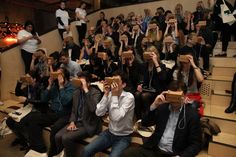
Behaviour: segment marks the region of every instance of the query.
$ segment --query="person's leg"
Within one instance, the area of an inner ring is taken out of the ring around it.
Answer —
[[[68,157],[76,157],[78,156],[78,152],[77,147],[78,142],[84,139],[89,136],[85,128],[83,127],[79,127],[78,130],[74,131],[67,131],[62,137],[62,142],[65,149],[65,155]]]
[[[78,34],[78,38],[79,46],[82,47],[82,37],[83,33],[82,30],[83,32],[82,26],[83,25],[79,26],[76,26]]]
[[[107,130],[103,132],[96,138],[96,139],[86,146],[85,147],[82,154],[82,157],[91,157],[96,154],[96,153],[106,149],[110,147],[111,147],[112,143],[111,137],[111,133]]]
[[[29,124],[27,128],[29,132],[29,141],[31,149],[35,150],[36,151],[41,153],[45,153],[46,151],[46,147],[43,140],[42,133],[43,128],[51,125],[59,118],[58,115],[53,113],[43,114],[39,112],[32,112],[27,117],[28,124]]]
[[[63,37],[63,33],[67,30],[63,29],[58,29],[59,34],[62,40],[64,40]]]
[[[209,70],[209,56],[210,48],[208,49],[207,47],[203,46],[202,48],[201,55],[203,59],[203,69],[207,71]]]
[[[128,137],[114,137],[112,146],[112,150],[110,154],[110,157],[121,157],[122,152],[130,145],[131,140],[131,136],[126,136]]]
[[[222,53],[226,53],[229,41],[230,41],[230,36],[231,38],[230,31],[230,26],[227,24],[223,24],[223,28],[221,34],[222,32]]]
[[[82,26],[80,27],[82,27],[80,39],[81,45],[84,38],[85,39],[86,34],[87,30],[87,25],[86,24],[82,24]]]
[[[231,100],[229,107],[225,109],[226,114],[227,113],[231,113],[235,111],[236,109],[236,91],[235,93],[236,87],[236,74],[235,72],[234,77],[232,82],[231,89],[232,93]]]
[[[58,131],[68,124],[69,118],[69,116],[66,116],[62,117],[53,124],[53,126],[51,126],[50,139],[50,143],[49,156],[52,156],[57,154],[57,150],[56,141],[55,142],[56,138],[55,135],[56,135]],[[61,135],[63,135],[62,133]]]
[[[160,156],[156,156],[156,153],[154,151],[146,149],[140,146],[138,147],[131,147],[127,149],[123,152],[121,156],[124,157],[158,157]]]
[[[32,53],[26,51],[22,49],[21,50],[21,54],[25,67],[25,73],[28,73],[30,70],[30,66],[32,58]]]
[[[142,113],[141,115],[142,110],[141,112],[142,101],[141,97],[142,93],[141,92],[137,92],[134,94],[135,100],[135,110],[134,108],[135,112],[135,115],[137,119],[137,120],[142,118]]]

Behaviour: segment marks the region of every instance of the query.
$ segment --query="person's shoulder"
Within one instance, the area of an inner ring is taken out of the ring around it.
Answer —
[[[123,95],[127,98],[129,98],[134,99],[134,95],[132,93],[125,91],[123,91]]]
[[[80,8],[76,8],[75,11],[76,12],[82,11],[82,9]]]

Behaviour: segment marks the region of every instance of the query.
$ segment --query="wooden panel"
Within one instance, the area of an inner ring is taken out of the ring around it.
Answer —
[[[219,81],[223,81],[232,82],[233,78],[232,76],[210,76],[206,79],[208,80]]]
[[[229,145],[235,147],[236,147],[236,135],[225,133],[222,132],[220,133],[216,136],[213,136],[213,141],[215,142],[224,144]]]
[[[226,76],[233,77],[234,75],[235,72],[236,74],[236,68],[230,67],[232,68],[226,67],[228,68],[222,67],[213,67],[212,74],[212,76]]]
[[[212,94],[211,99],[211,105],[220,106],[226,107],[230,104],[231,98],[230,96],[224,96]]]
[[[232,90],[231,89],[231,85],[232,83],[228,81],[213,81],[213,90],[218,91]]]
[[[236,153],[236,149],[235,148],[223,145],[211,142],[209,143],[208,154],[211,155],[213,157],[235,157]]]
[[[217,57],[211,57],[210,60],[210,65],[220,67],[236,67],[236,58],[229,57],[225,58]]]
[[[210,118],[210,120],[216,123],[220,128],[222,132],[231,134],[236,135],[236,130],[235,132],[236,128],[236,121],[231,121],[222,119],[214,118]]]
[[[229,42],[228,48],[236,49],[236,42]],[[216,44],[214,49],[221,49],[222,47],[222,42],[218,41]]]
[[[226,120],[236,121],[236,114],[228,114],[224,112],[226,108],[226,107],[211,105],[206,105],[204,109],[204,115],[207,116],[215,118],[218,118]]]

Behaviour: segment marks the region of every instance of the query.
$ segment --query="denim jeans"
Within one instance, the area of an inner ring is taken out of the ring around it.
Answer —
[[[109,157],[120,157],[123,151],[124,150],[128,147],[131,141],[131,136],[118,136],[114,135],[107,130],[103,132],[97,138],[84,148],[82,155],[82,157],[91,157],[96,154],[96,153],[104,150],[110,147],[112,147],[111,153],[110,153]]]

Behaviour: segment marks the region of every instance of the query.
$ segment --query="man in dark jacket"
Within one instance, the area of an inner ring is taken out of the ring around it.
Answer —
[[[199,152],[201,148],[201,134],[200,119],[197,110],[187,103],[186,99],[182,95],[181,101],[170,100],[168,103],[166,98],[169,91],[166,91],[156,97],[155,101],[153,103],[150,107],[148,113],[142,121],[142,126],[147,126],[156,125],[156,129],[152,135],[141,147],[131,148],[125,151],[122,157],[147,157],[145,156],[152,157],[192,157],[196,156]],[[181,83],[175,81],[170,84],[170,89],[173,91],[182,91],[185,93],[187,88]]]
[[[77,142],[86,138],[92,136],[101,132],[102,130],[102,119],[95,114],[96,106],[102,97],[101,92],[96,86],[90,86],[91,76],[88,72],[80,72],[77,79],[72,80],[73,85],[77,87],[73,94],[73,105],[71,114],[68,126],[67,125],[58,132],[55,137],[56,147],[52,148],[52,144],[49,156],[53,156],[59,153],[65,148],[65,152],[66,156],[71,157],[77,157]]]
[[[73,37],[69,36],[65,38],[64,41],[64,49],[62,50],[68,51],[69,55],[69,57],[70,57],[72,61],[77,61],[75,60],[79,59],[80,55],[81,51],[80,53],[81,48],[76,44],[74,42]]]

